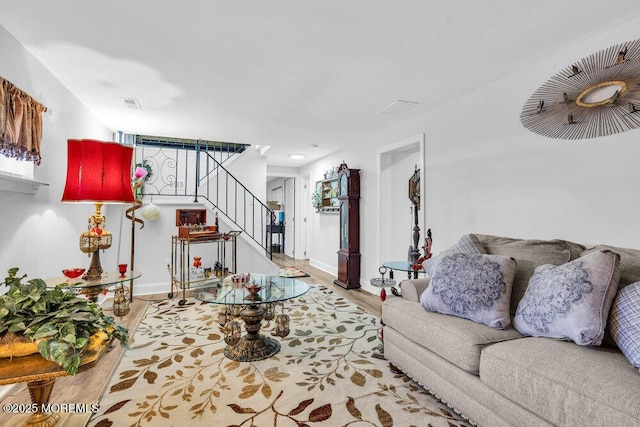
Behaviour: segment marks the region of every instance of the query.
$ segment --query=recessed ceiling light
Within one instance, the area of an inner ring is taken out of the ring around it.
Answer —
[[[293,154],[289,154],[289,158],[292,159],[303,159],[306,157],[302,154],[298,153],[291,153]]]
[[[398,100],[385,107],[375,114],[392,115],[399,115],[404,113],[408,111],[418,105],[418,102],[406,101]]]

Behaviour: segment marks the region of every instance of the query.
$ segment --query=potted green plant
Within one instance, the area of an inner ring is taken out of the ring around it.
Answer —
[[[320,207],[321,205],[321,195],[319,191],[314,191],[312,194],[312,204],[316,209]]]
[[[32,279],[22,283],[26,275],[17,277],[18,268],[11,268],[3,284],[10,289],[0,298],[0,337],[5,337],[10,334],[14,334],[31,342],[38,342],[37,351],[46,359],[56,362],[70,375],[77,374],[83,351],[87,348],[93,334],[103,333],[107,335],[107,339],[118,339],[122,345],[126,346],[129,337],[128,330],[120,324],[116,324],[113,318],[105,315],[102,308],[85,298],[78,297],[77,293],[63,284],[47,289],[46,283],[41,279]]]

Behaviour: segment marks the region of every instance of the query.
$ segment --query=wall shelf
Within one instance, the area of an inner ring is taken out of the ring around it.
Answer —
[[[34,180],[0,173],[0,191],[4,191],[11,192],[34,195],[38,190],[42,186],[47,186],[50,184]]]
[[[316,211],[318,213],[339,213],[339,201],[337,197],[338,195],[338,180],[336,176],[335,178],[327,179],[316,182],[316,189],[315,191],[319,196],[315,205]]]

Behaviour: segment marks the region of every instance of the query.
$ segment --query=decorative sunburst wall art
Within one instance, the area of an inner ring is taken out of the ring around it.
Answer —
[[[640,39],[605,49],[580,60],[562,70],[547,81],[530,97],[524,106],[520,118],[524,126],[532,132],[551,138],[564,139],[587,139],[610,135],[640,127]]]

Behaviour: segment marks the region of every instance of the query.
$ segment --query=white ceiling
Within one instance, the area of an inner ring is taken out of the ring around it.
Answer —
[[[414,0],[181,0],[0,0],[0,23],[111,129],[134,133],[268,145],[267,164],[298,167],[345,145],[366,141],[366,136],[431,109],[444,101],[533,64],[563,49],[570,52],[573,43],[640,16],[640,0],[593,1],[587,0],[454,0],[440,1]],[[377,112],[398,99],[420,103],[404,115],[376,115]],[[121,98],[136,98],[143,110],[127,109]],[[289,160],[288,153],[305,153],[305,160]],[[540,76],[541,83],[549,76]]]

